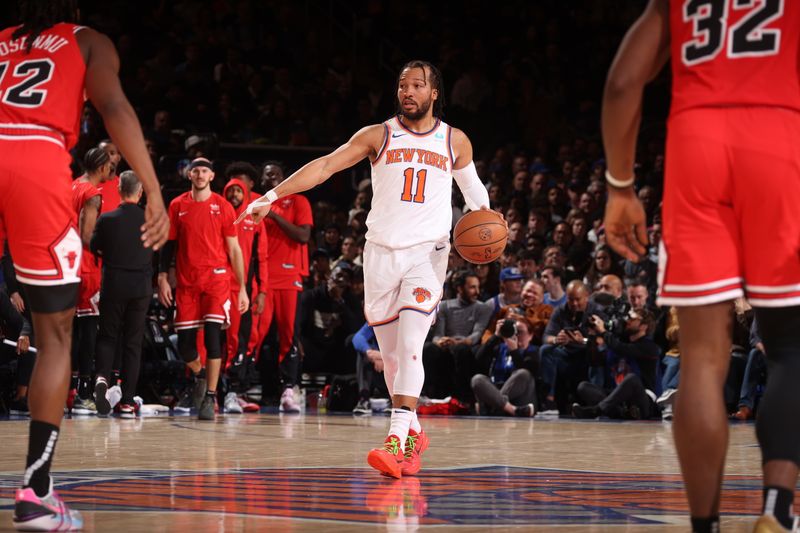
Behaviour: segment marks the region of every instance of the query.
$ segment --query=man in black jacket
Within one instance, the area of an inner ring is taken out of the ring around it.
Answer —
[[[141,229],[145,219],[143,210],[137,205],[142,195],[142,186],[137,177],[132,171],[125,171],[120,177],[119,187],[121,202],[118,208],[99,217],[90,244],[92,252],[103,258],[103,266],[101,287],[99,332],[97,341],[95,401],[99,415],[107,415],[111,408],[106,396],[117,339],[121,331],[123,338],[123,370],[122,397],[120,403],[120,415],[127,418],[135,417],[134,395],[138,381],[146,312],[153,295],[152,249],[144,247],[141,240]]]
[[[655,403],[657,384],[657,367],[659,363],[660,349],[653,340],[652,333],[655,322],[653,313],[645,308],[631,310],[626,317],[624,339],[619,337],[616,333],[606,330],[603,319],[593,314],[590,320],[597,335],[598,344],[606,346],[610,355],[613,381],[618,385],[609,395],[600,387],[587,381],[581,382],[576,393],[584,405],[574,403],[572,411],[577,418],[594,418],[603,415],[613,418],[647,419],[659,413]]]

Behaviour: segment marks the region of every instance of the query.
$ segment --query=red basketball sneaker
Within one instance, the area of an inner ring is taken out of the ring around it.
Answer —
[[[367,460],[369,465],[383,474],[392,477],[397,478],[401,478],[401,464],[404,458],[400,445],[400,439],[395,435],[389,435],[386,439],[382,447],[373,449],[368,454]]]
[[[404,459],[401,465],[401,471],[403,476],[416,474],[421,468],[421,455],[428,447],[430,441],[423,430],[418,433],[410,429],[405,446]]]

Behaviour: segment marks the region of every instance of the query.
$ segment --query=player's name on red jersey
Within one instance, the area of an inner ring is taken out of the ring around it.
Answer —
[[[78,138],[80,116],[85,99],[84,83],[86,67],[75,34],[83,28],[73,24],[59,23],[45,30],[31,42],[31,50],[26,49],[29,39],[26,35],[15,39],[13,35],[18,26],[0,30],[0,114],[0,129],[6,139],[27,141],[36,140],[55,142],[66,148],[72,147]],[[48,136],[46,129],[52,132]]]
[[[227,274],[230,267],[227,253],[226,238],[238,236],[234,223],[235,214],[231,205],[220,195],[213,193],[204,201],[195,201],[190,191],[175,198],[170,204],[169,211],[171,225],[169,239],[177,241],[176,273],[179,286],[186,286],[201,282],[211,275]]]
[[[53,54],[63,47],[71,43],[67,38],[56,35],[51,35],[43,34],[35,38],[31,47],[34,50],[42,50],[47,52]],[[0,41],[0,57],[26,50],[28,41],[28,36],[19,37],[21,38]]]
[[[734,0],[671,0],[670,5],[670,22],[672,69],[672,114],[691,108],[730,106],[767,106],[782,107],[800,111],[800,16],[800,3],[795,0],[772,0],[761,2]]]

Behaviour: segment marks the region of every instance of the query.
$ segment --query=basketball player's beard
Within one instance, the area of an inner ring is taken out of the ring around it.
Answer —
[[[401,105],[400,112],[402,117],[412,121],[416,121],[424,118],[427,114],[432,104],[432,100],[429,100],[423,103],[419,104],[416,112],[409,112],[404,110]]]

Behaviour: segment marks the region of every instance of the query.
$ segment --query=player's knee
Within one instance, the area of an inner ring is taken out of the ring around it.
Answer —
[[[221,359],[221,324],[208,322],[205,324],[204,331],[205,335],[204,340],[207,356],[208,359]]]
[[[197,359],[197,349],[196,345],[197,339],[197,331],[194,329],[178,330],[178,349],[181,359],[186,363],[190,363]]]

